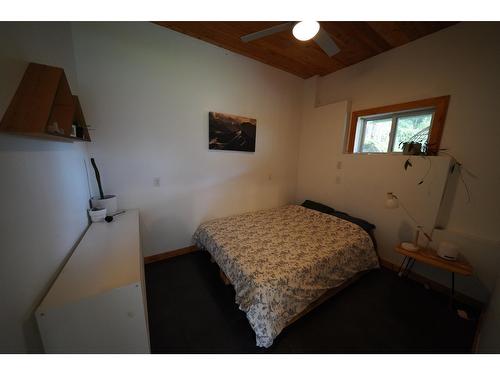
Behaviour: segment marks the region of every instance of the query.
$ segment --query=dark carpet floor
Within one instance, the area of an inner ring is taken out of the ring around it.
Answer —
[[[210,262],[208,254],[204,252],[196,252],[167,260],[146,265],[146,277],[151,347],[153,353],[464,353],[471,352],[476,327],[478,312],[467,306],[471,320],[462,320],[450,306],[447,296],[430,290],[411,280],[399,278],[394,272],[384,269],[371,271],[356,282],[284,330],[269,349],[257,348],[255,344],[255,335],[243,313],[234,302],[234,288],[223,284],[218,274],[218,267]]]

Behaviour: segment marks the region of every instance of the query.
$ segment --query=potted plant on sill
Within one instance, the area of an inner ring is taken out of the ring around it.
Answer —
[[[420,155],[422,152],[422,143],[418,142],[410,141],[406,141],[408,142],[402,142],[398,145],[402,148],[403,152],[403,155]]]

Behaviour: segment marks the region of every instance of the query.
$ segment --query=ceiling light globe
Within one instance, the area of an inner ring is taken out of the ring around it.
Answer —
[[[292,31],[295,38],[302,41],[306,41],[311,39],[318,33],[320,26],[317,21],[302,21],[295,24]]]

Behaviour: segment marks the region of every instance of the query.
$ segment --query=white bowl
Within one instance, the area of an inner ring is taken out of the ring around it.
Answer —
[[[107,213],[107,211],[104,207],[104,209],[93,209],[88,211],[90,218],[92,222],[99,222],[104,221],[105,218]]]
[[[91,201],[92,207],[93,208],[103,208],[107,209],[108,215],[112,215],[117,212],[117,199],[115,195],[106,195],[105,194],[104,199],[100,199],[100,197],[92,197]]]

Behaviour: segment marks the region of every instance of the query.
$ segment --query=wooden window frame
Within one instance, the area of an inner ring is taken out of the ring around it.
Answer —
[[[433,109],[434,113],[429,135],[429,155],[437,155],[439,150],[450,97],[451,96],[443,96],[396,104],[361,110],[353,111],[351,115],[351,120],[348,133],[347,153],[354,153],[355,140],[359,119],[364,117],[396,113],[400,112]]]

